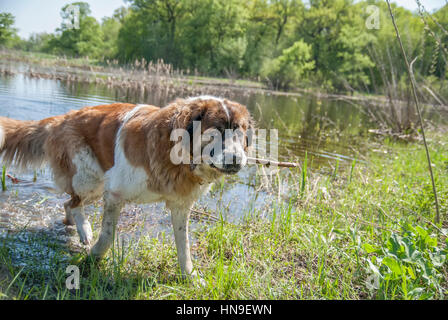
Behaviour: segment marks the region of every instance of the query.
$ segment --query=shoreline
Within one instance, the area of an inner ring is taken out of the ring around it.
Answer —
[[[207,94],[212,93],[226,93],[233,90],[243,91],[249,94],[256,93],[277,96],[283,96],[296,98],[305,95],[311,95],[318,99],[339,100],[355,103],[365,103],[379,106],[388,107],[389,101],[386,96],[366,93],[358,93],[354,95],[339,94],[320,91],[317,87],[307,88],[297,88],[287,91],[279,91],[268,88],[263,83],[251,80],[239,79],[221,78],[193,75],[185,75],[182,71],[172,70],[172,66],[159,62],[153,64],[154,70],[147,71],[139,66],[125,66],[117,64],[111,64],[107,66],[96,61],[80,58],[68,58],[39,53],[5,50],[0,50],[0,56],[4,62],[9,62],[31,65],[28,70],[21,71],[5,66],[0,66],[0,74],[10,76],[19,73],[34,78],[52,79],[71,82],[92,83],[107,85],[124,88],[140,88],[167,87],[171,90],[186,92]],[[422,106],[444,111],[448,111],[448,105],[443,105],[440,100],[439,104],[422,103]],[[409,101],[397,100],[391,100],[394,105],[407,105]]]

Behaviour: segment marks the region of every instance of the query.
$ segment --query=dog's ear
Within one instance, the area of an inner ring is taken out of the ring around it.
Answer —
[[[190,139],[194,138],[193,137],[194,122],[197,121],[202,121],[204,114],[205,113],[201,110],[198,111],[200,112],[192,112],[192,114],[188,122],[186,129],[190,136]]]
[[[191,111],[187,121],[186,129],[189,135],[190,139],[190,155],[193,156],[194,150],[193,151],[194,145],[194,138],[195,140],[194,131],[194,125],[195,121],[200,123],[203,119],[206,111],[206,109],[201,106],[195,106]],[[193,172],[197,165],[193,163],[193,160],[190,164],[190,170]]]
[[[171,126],[172,130],[179,129],[192,130],[193,125],[193,121],[201,121],[205,113],[205,109],[203,105],[199,103],[195,102],[191,102],[187,100],[181,99],[177,99],[173,104],[175,107],[175,111],[172,116],[171,121]]]
[[[248,128],[246,134],[246,143],[245,150],[246,152],[248,148],[252,147],[255,134],[255,122],[251,116],[250,117],[248,122],[249,122]]]

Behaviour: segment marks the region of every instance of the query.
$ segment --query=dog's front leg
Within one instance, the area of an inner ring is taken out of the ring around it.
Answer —
[[[174,234],[177,251],[179,266],[180,264],[181,271],[184,276],[193,276],[193,278],[197,278],[197,272],[193,271],[193,267],[190,250],[189,237],[188,233],[189,227],[190,205],[182,205],[170,203],[167,203],[167,207],[171,210],[171,219],[173,227]]]
[[[175,240],[177,251],[179,264],[183,275],[190,275],[193,271],[193,267],[191,258],[188,232],[189,216],[190,214],[189,209],[180,208],[171,209],[171,219],[173,227]]]

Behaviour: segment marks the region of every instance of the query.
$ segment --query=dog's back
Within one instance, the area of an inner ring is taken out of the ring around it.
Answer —
[[[44,119],[39,121],[23,121],[0,117],[0,156],[3,163],[13,165],[22,169],[38,168],[47,162],[51,167],[55,184],[61,191],[70,195],[71,199],[64,204],[66,211],[65,224],[77,224],[82,243],[89,243],[92,237],[90,228],[82,221],[76,221],[76,216],[81,220],[85,220],[84,214],[78,213],[79,208],[101,197],[104,187],[104,176],[106,171],[113,167],[116,139],[124,120],[137,106],[130,104],[116,103],[115,104],[87,107],[62,115]],[[159,108],[151,106],[146,106],[153,111],[160,109]]]

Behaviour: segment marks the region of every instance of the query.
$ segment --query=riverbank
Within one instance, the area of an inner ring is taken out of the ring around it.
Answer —
[[[316,85],[305,88],[294,88],[288,91],[273,90],[260,81],[231,78],[222,78],[202,76],[188,71],[176,70],[170,65],[165,63],[161,60],[156,62],[149,62],[142,60],[137,60],[132,64],[122,65],[116,60],[109,60],[103,61],[87,58],[71,58],[42,53],[2,49],[0,53],[0,60],[4,62],[0,67],[0,74],[9,75],[21,73],[34,78],[52,79],[70,82],[93,83],[122,88],[129,90],[137,91],[143,97],[146,91],[158,90],[166,94],[176,92],[177,94],[190,95],[211,94],[231,97],[234,92],[243,92],[248,95],[254,93],[262,93],[267,95],[297,97],[304,95],[313,95],[320,99],[342,100],[352,103],[368,104],[374,106],[388,106],[390,100],[387,96],[369,93],[357,92],[350,94],[339,94],[323,91],[321,87]],[[435,107],[439,110],[448,111],[448,106],[436,97],[424,105],[430,107]],[[30,65],[28,69],[19,70],[10,64],[24,63]],[[408,105],[409,101],[395,100],[391,100],[395,107]],[[429,89],[424,85],[425,92]],[[431,91],[431,96],[435,95]]]
[[[98,265],[81,262],[85,257],[83,250],[55,238],[44,230],[28,230],[24,228],[2,235],[0,246],[0,297],[10,299],[446,299],[448,292],[447,236],[448,232],[447,212],[448,190],[448,141],[446,132],[433,132],[428,135],[439,197],[442,223],[433,225],[434,209],[433,196],[423,147],[418,143],[401,143],[385,140],[381,144],[372,142],[366,163],[353,162],[352,166],[325,173],[308,169],[295,169],[292,175],[285,174],[277,179],[288,183],[287,194],[290,198],[289,205],[272,204],[274,214],[268,218],[257,211],[248,211],[241,224],[232,224],[223,220],[208,223],[194,232],[192,249],[195,259],[195,265],[203,275],[206,285],[200,288],[178,277],[176,251],[171,235],[160,234],[158,238],[144,237],[137,242],[124,242],[108,254],[107,258]],[[81,268],[80,290],[66,290],[66,267],[73,263]],[[97,236],[99,218],[93,220]]]

